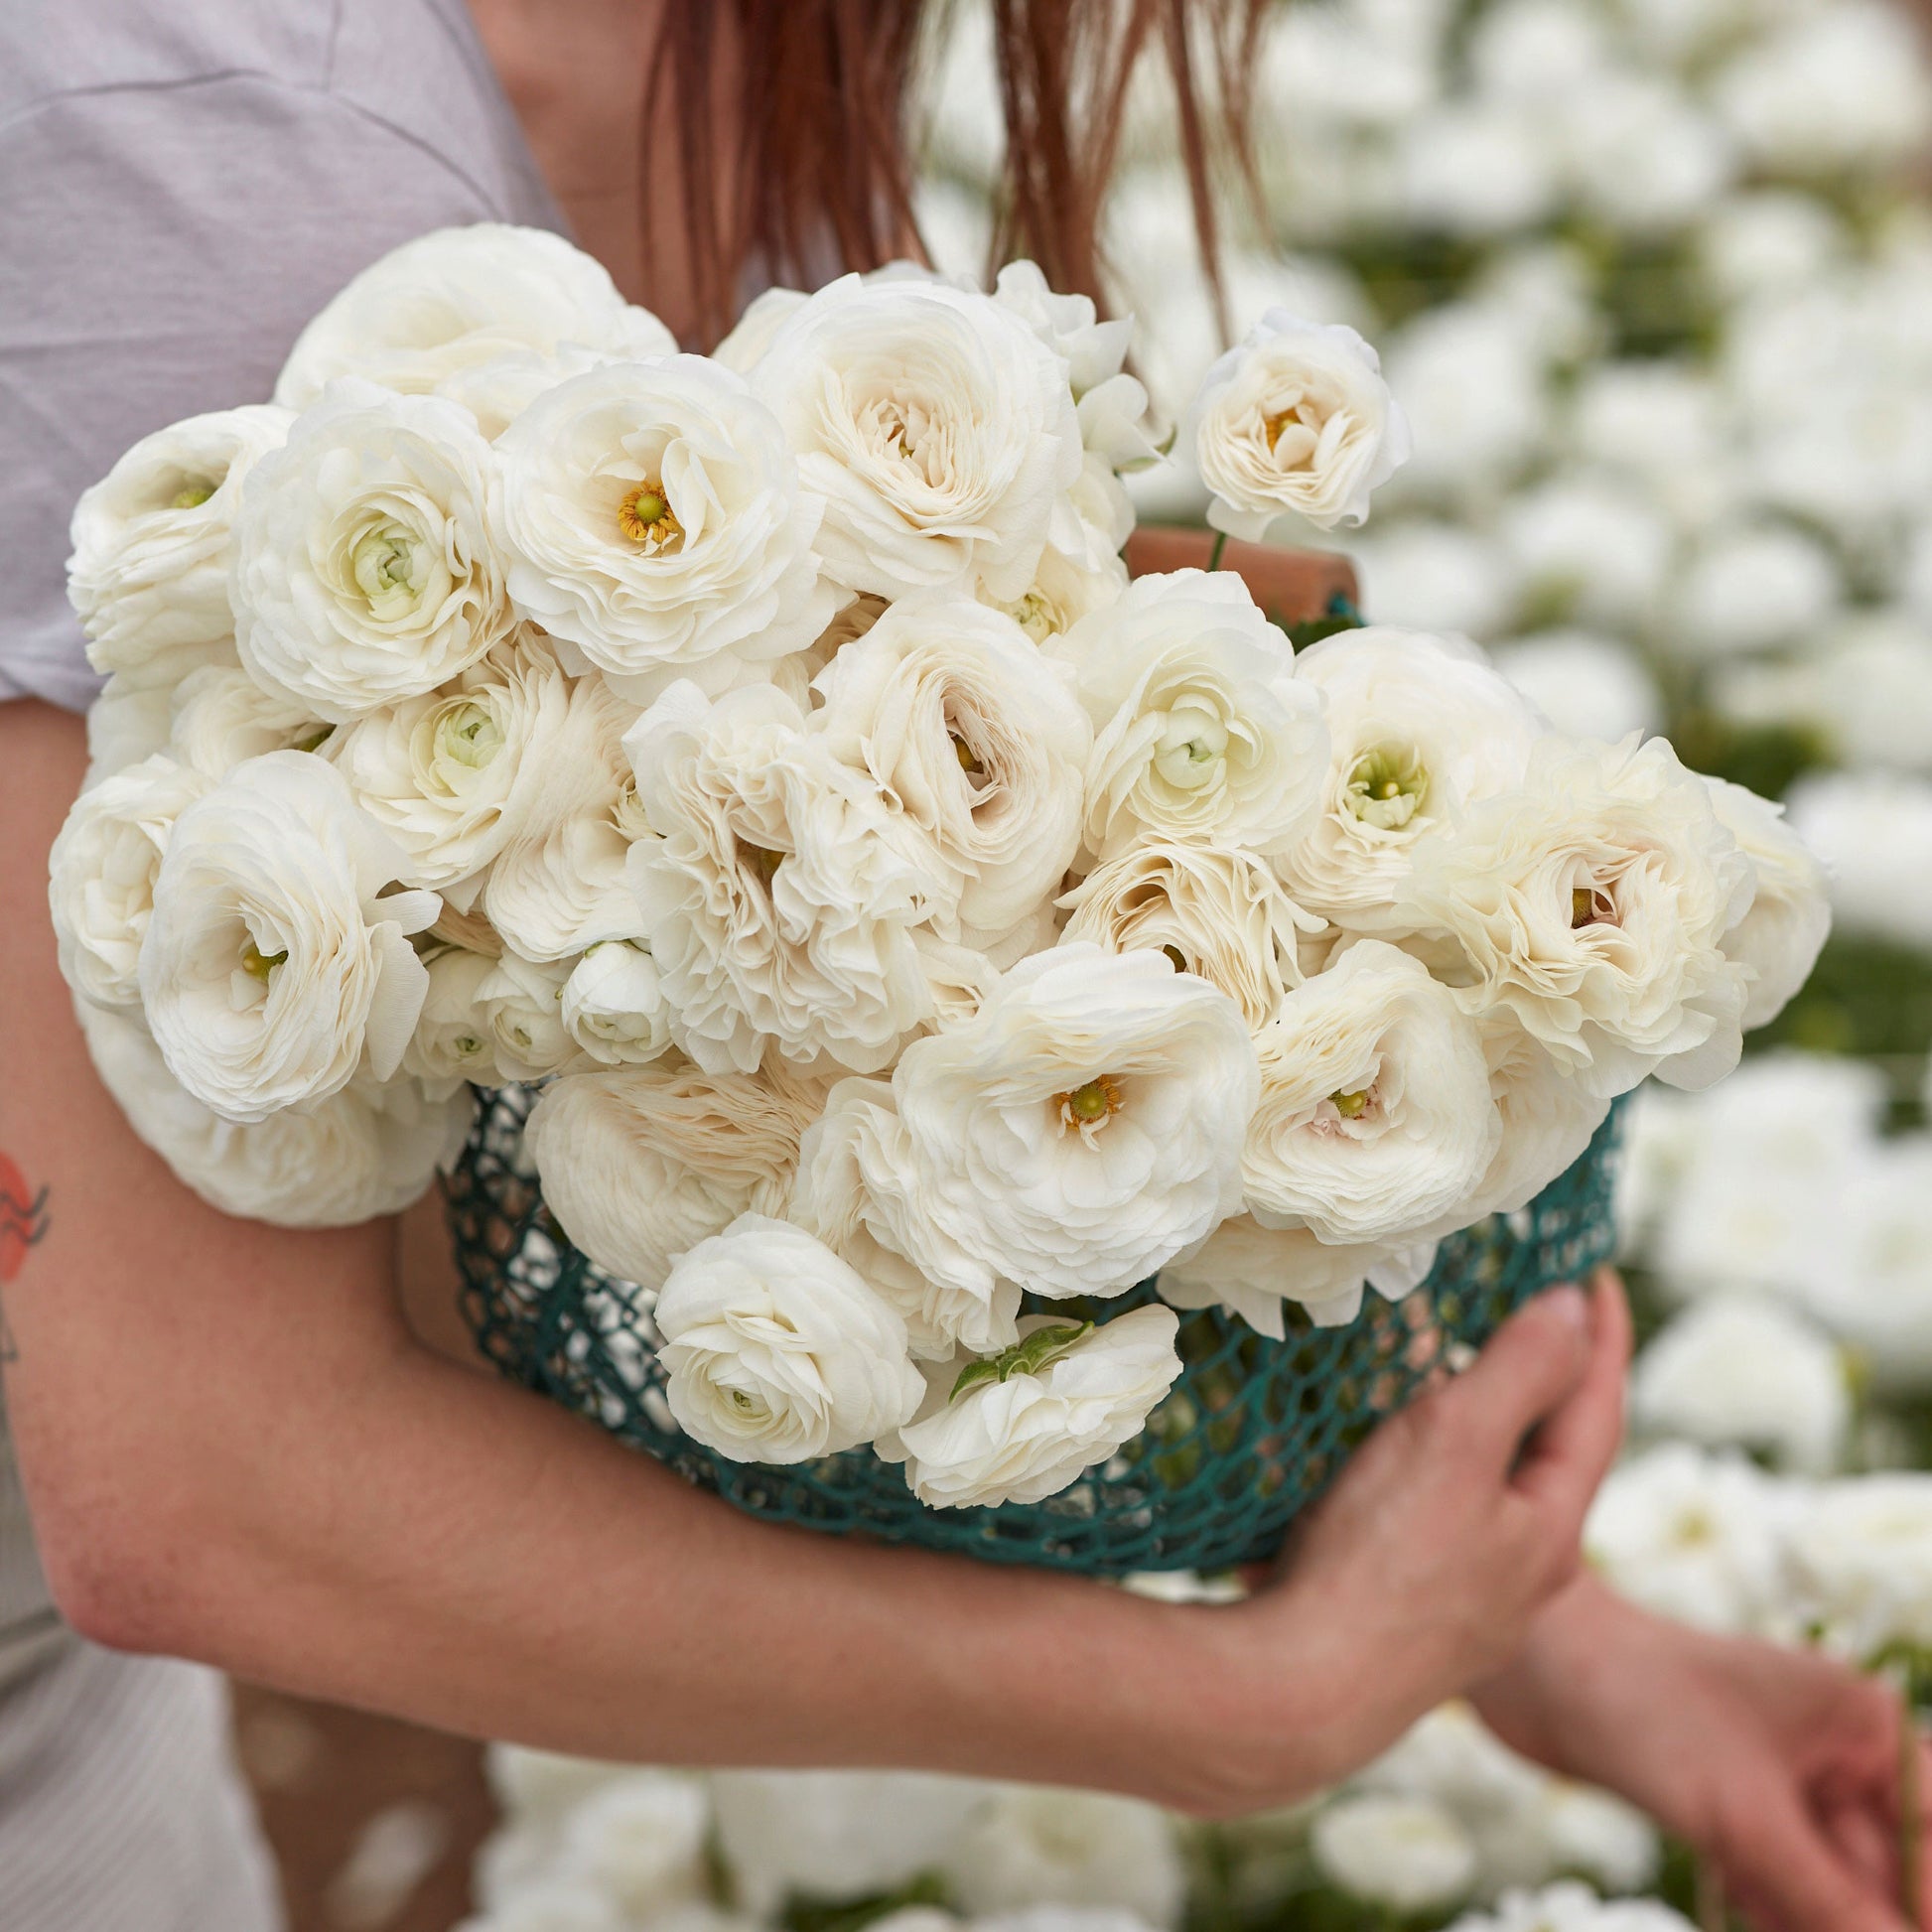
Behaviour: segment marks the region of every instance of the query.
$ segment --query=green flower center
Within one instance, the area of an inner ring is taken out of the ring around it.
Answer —
[[[437,757],[476,769],[485,766],[493,760],[503,747],[503,734],[495,717],[483,706],[466,702],[452,707],[439,722],[435,741]]]
[[[350,550],[350,565],[355,584],[372,608],[382,609],[412,602],[427,582],[428,549],[417,534],[401,523],[387,522],[369,527],[356,541]]]
[[[264,955],[251,938],[243,947],[240,958],[240,964],[243,971],[263,984],[267,984],[274,969],[286,961],[288,954],[286,949],[271,955]]]
[[[1082,1130],[1100,1125],[1121,1109],[1124,1102],[1118,1078],[1110,1074],[1102,1074],[1074,1089],[1054,1094],[1053,1101],[1062,1125]]]
[[[168,507],[178,510],[189,509],[201,506],[211,498],[217,486],[214,483],[202,479],[193,479],[182,485],[170,499]]]
[[[1338,1091],[1328,1096],[1342,1118],[1350,1120],[1359,1118],[1367,1108],[1370,1096],[1367,1089],[1352,1091]]]
[[[1372,750],[1359,759],[1349,776],[1344,795],[1345,806],[1358,820],[1386,831],[1405,828],[1425,807],[1429,790],[1429,773],[1413,748],[1385,744]]]

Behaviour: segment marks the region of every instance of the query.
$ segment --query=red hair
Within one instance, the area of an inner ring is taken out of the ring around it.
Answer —
[[[683,263],[706,342],[718,340],[759,280],[814,286],[841,270],[872,268],[918,250],[913,207],[912,106],[927,7],[918,0],[701,0],[666,9],[645,85],[645,168],[663,156],[650,129],[676,127],[679,193],[644,196],[647,249]],[[1246,167],[1247,76],[1261,18],[1260,0],[990,0],[1007,135],[1005,177],[998,207],[997,254],[1033,256],[1055,288],[1105,298],[1099,217],[1118,150],[1129,86],[1144,55],[1164,58],[1176,97],[1180,142],[1205,262],[1214,276],[1219,248],[1212,170],[1226,156]],[[736,148],[720,169],[714,131],[720,119],[737,130]]]

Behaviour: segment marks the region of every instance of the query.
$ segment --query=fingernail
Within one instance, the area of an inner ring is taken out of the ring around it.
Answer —
[[[1554,1311],[1581,1331],[1588,1329],[1591,1319],[1591,1311],[1588,1299],[1583,1290],[1574,1284],[1564,1284],[1546,1292],[1542,1299]]]

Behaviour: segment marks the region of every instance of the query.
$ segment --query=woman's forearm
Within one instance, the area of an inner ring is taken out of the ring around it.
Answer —
[[[16,909],[0,928],[0,1146],[47,1196],[47,1232],[2,1291],[18,1357],[5,1370],[11,1418],[50,1576],[68,1613],[104,1642],[188,1654],[272,1683],[463,1729],[595,1753],[677,1761],[912,1764],[1117,1786],[1200,1804],[1280,1787],[1278,1738],[1292,1746],[1296,1724],[1246,1684],[1237,1710],[1221,1711],[1243,1673],[1217,1664],[1233,1625],[1086,1584],[777,1529],[749,1520],[542,1400],[436,1358],[410,1336],[396,1310],[391,1227],[294,1233],[224,1216],[196,1200],[135,1137],[95,1078],[58,971],[45,911],[45,856],[85,759],[78,721],[31,704],[0,705],[0,903]]]

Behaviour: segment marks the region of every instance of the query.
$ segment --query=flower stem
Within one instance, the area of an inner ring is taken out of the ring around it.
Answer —
[[[1696,1891],[1695,1904],[1700,1932],[1727,1932],[1728,1914],[1722,1877],[1715,1864],[1706,1857],[1700,1857],[1696,1869]]]
[[[1228,532],[1218,531],[1212,546],[1207,566],[1208,571],[1217,571],[1222,568],[1222,557],[1228,541]]]

